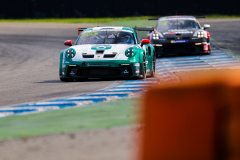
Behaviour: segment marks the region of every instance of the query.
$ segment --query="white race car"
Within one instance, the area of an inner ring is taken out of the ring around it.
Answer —
[[[86,29],[80,34],[74,46],[72,46],[72,41],[70,40],[64,42],[64,44],[70,47],[62,51],[60,55],[60,61],[59,72],[61,81],[74,81],[74,79],[89,78],[102,78],[109,77],[113,78],[128,77],[135,77],[146,78],[146,76],[154,76],[155,72],[155,62],[156,57],[154,47],[150,44],[150,40],[146,39],[140,40],[137,35],[136,30],[143,31],[153,31],[153,28],[139,28],[117,27],[95,27]]]

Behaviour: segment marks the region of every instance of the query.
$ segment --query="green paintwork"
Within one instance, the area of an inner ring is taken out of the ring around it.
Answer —
[[[128,56],[127,55],[128,59],[126,60],[118,60],[113,58],[112,60],[94,60],[84,59],[77,61],[72,61],[70,57],[70,59],[65,58],[66,50],[63,50],[60,55],[60,60],[59,71],[60,77],[65,78],[68,70],[68,66],[71,65],[76,65],[83,68],[88,67],[118,67],[122,64],[129,64],[131,68],[133,75],[131,76],[135,76],[137,77],[143,74],[143,58],[145,55],[146,67],[146,71],[147,75],[150,75],[153,71],[153,60],[155,56],[155,51],[154,47],[150,44],[143,46],[141,46],[141,42],[137,41],[137,37],[136,33],[133,28],[125,27],[123,27],[122,30],[126,30],[134,32],[133,33],[134,38],[137,43],[135,46],[128,48],[135,50],[133,51],[134,55]],[[91,47],[92,50],[104,50],[111,49],[111,45],[106,45],[102,44],[104,45],[100,45],[105,47],[99,48],[99,45],[98,45]],[[137,68],[139,68],[140,72],[136,73],[135,71],[136,67],[133,65],[137,63],[141,65]],[[124,52],[126,57],[128,50],[128,49]],[[65,75],[61,75],[63,70],[65,71]],[[79,36],[77,40],[82,36],[83,32]],[[92,30],[91,28],[85,30],[85,31]],[[146,50],[145,52],[144,48],[145,46]]]
[[[67,59],[69,59],[73,58],[76,54],[76,53],[75,49],[71,48],[67,50],[65,55]]]

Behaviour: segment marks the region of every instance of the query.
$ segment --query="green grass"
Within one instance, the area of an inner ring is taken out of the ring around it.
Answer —
[[[116,21],[120,21],[117,23],[121,24],[120,20],[121,21],[138,20],[147,20],[148,18],[157,17],[161,17],[160,15],[158,16],[144,16],[126,17],[120,17],[112,18],[108,17],[104,18],[52,18],[34,19],[0,19],[0,23],[7,22],[14,22],[31,23],[110,23]],[[240,18],[240,15],[223,15],[216,14],[212,15],[206,15],[206,18]]]
[[[105,128],[117,126],[121,126],[128,125],[135,123],[134,104],[136,99],[128,99],[111,102],[106,102],[78,108],[73,108],[58,110],[50,111],[41,113],[25,115],[21,116],[13,116],[4,118],[0,118],[0,140],[4,139],[17,138],[24,138],[32,136],[51,134],[64,132],[84,130],[90,129]]]

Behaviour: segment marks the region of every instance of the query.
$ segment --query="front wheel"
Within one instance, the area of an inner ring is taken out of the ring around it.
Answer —
[[[141,79],[146,79],[146,65],[145,56],[143,56],[143,60],[142,71],[142,77],[139,78]]]
[[[60,78],[61,81],[66,82],[73,82],[74,80],[74,78]]]
[[[151,75],[148,77],[154,77],[155,76],[156,64],[156,56],[154,54],[153,57],[152,70]]]

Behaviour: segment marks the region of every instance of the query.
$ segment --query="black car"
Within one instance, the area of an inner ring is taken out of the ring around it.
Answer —
[[[210,43],[210,33],[205,30],[211,26],[205,23],[202,28],[196,18],[197,17],[189,16],[166,16],[168,17],[155,18],[151,18],[148,20],[158,20],[156,26],[153,31],[148,33],[147,37],[150,39],[152,44],[155,48],[157,57],[165,56],[169,55],[196,54],[211,54]],[[204,18],[203,16],[198,18]]]

